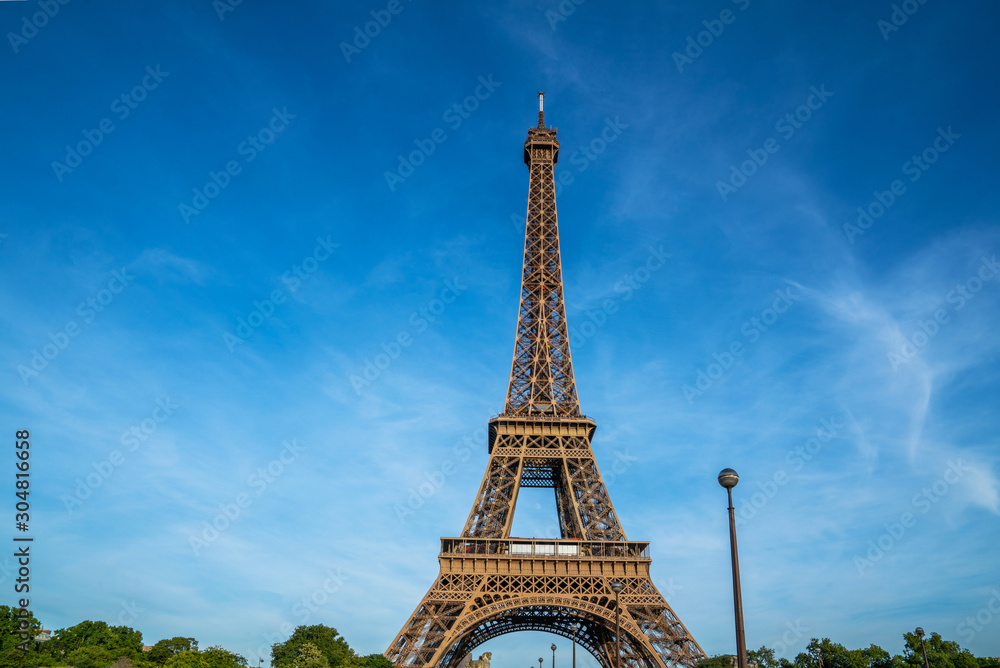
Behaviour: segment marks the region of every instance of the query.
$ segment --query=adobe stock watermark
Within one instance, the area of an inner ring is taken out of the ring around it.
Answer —
[[[306,450],[294,440],[282,442],[282,451],[265,466],[260,467],[247,478],[247,490],[237,493],[232,500],[219,505],[220,512],[209,520],[203,521],[201,531],[197,534],[193,533],[188,536],[188,543],[194,555],[198,556],[223,533],[234,524],[262,493],[281,476],[287,467],[294,462]]]
[[[773,644],[773,648],[776,655],[783,654],[796,646],[809,630],[803,623],[800,617],[793,622],[786,621],[784,630],[779,641]]]
[[[798,472],[820,452],[826,444],[832,440],[844,426],[835,415],[820,420],[820,426],[816,428],[815,435],[808,438],[800,445],[786,453],[785,460],[793,472]],[[744,493],[741,502],[741,506],[736,515],[736,526],[743,526],[776,496],[779,490],[791,480],[789,473],[783,468],[779,468],[773,474],[771,479],[756,483],[758,489],[747,498]]]
[[[286,641],[294,631],[295,626],[307,624],[315,613],[327,605],[334,595],[338,593],[350,578],[344,575],[341,568],[337,567],[335,571],[331,569],[327,569],[322,576],[324,580],[308,595],[302,597],[292,605],[290,610],[291,614],[298,618],[298,624],[294,625],[286,621],[281,623],[277,632],[262,635],[265,642],[256,649],[256,654],[259,659],[270,661],[272,645]]]
[[[350,64],[354,56],[358,55],[370,45],[373,39],[377,38],[392,21],[394,17],[401,13],[405,9],[405,5],[399,0],[389,0],[385,9],[371,10],[370,14],[373,20],[367,22],[362,25],[355,26],[353,30],[353,38],[350,43],[343,41],[338,45],[347,63]]]
[[[91,463],[92,471],[84,477],[76,477],[76,486],[72,494],[63,494],[61,498],[68,515],[72,515],[75,509],[79,507],[110,479],[115,471],[126,463],[126,455],[121,451],[116,449],[109,452],[107,459]],[[122,433],[120,439],[121,444],[127,447],[127,453],[135,452],[144,443],[172,416],[179,406],[171,401],[168,396],[156,400],[155,407],[149,416]]]
[[[12,575],[16,575],[18,571],[17,565],[16,563],[12,563],[10,553],[8,555],[3,557],[3,561],[0,564],[0,584],[6,582]]]
[[[720,352],[713,353],[714,361],[702,368],[697,368],[694,384],[684,384],[681,389],[689,405],[693,405],[695,398],[701,397],[713,387],[715,383],[723,377],[745,353],[748,346],[754,344],[786,313],[803,297],[799,294],[794,294],[791,287],[775,290],[776,298],[772,301],[771,306],[763,309],[759,314],[752,317],[741,325],[740,332],[747,340],[746,345],[739,339],[733,341]]]
[[[236,347],[249,341],[255,331],[264,325],[274,314],[277,306],[286,303],[287,297],[283,289],[279,287],[271,291],[265,299],[252,301],[253,307],[245,318],[238,317],[235,333],[223,332],[223,341],[231,354],[235,351]],[[319,265],[327,260],[340,245],[331,241],[332,234],[325,237],[317,237],[317,244],[310,254],[281,274],[282,281],[289,292],[294,292],[319,269]]]
[[[82,129],[83,138],[73,145],[66,144],[63,162],[57,160],[50,163],[55,176],[61,184],[66,175],[70,174],[82,164],[84,158],[88,157],[117,127],[112,117],[105,117],[100,120],[93,129]],[[123,93],[111,102],[110,110],[120,122],[126,120],[148,96],[150,92],[156,90],[163,81],[171,73],[162,71],[158,63],[155,67],[147,66],[143,78],[130,91]]]
[[[868,549],[864,554],[853,556],[853,562],[859,575],[863,576],[866,570],[872,567],[905,536],[907,530],[915,526],[919,517],[930,511],[966,473],[975,470],[966,466],[959,460],[948,462],[948,467],[940,478],[929,486],[922,489],[911,500],[911,506],[919,515],[910,510],[903,512],[897,521],[883,524],[884,532],[875,539],[867,541]]]
[[[407,180],[437,149],[439,145],[447,141],[449,136],[442,127],[437,127],[430,132],[427,138],[413,140],[416,147],[405,156],[401,154],[397,155],[398,162],[396,170],[384,172],[384,177],[390,192],[395,192],[396,188]],[[448,107],[442,115],[442,119],[452,131],[456,131],[470,118],[472,113],[479,109],[481,103],[487,100],[503,84],[493,80],[493,74],[478,77],[479,84],[470,95]]]
[[[694,35],[688,35],[683,53],[677,51],[673,52],[672,57],[679,73],[683,73],[685,65],[690,65],[703,54],[704,50],[714,44],[717,38],[721,36],[725,30],[726,26],[731,25],[735,22],[738,16],[733,10],[726,8],[721,11],[718,19],[703,20],[702,24],[706,29]],[[751,4],[750,0],[730,0],[737,5],[741,12],[746,10]]]
[[[613,285],[613,289],[617,297],[604,299],[598,308],[585,310],[586,319],[581,324],[569,326],[568,335],[571,346],[578,350],[606,324],[612,316],[620,310],[619,300],[628,301],[632,299],[635,292],[639,291],[651,278],[653,274],[661,269],[672,254],[663,252],[663,245],[658,247],[648,246],[649,253],[639,267],[627,273]]]
[[[18,364],[16,370],[26,386],[31,378],[36,378],[63,352],[68,348],[73,339],[80,335],[84,329],[81,325],[91,325],[97,318],[136,277],[129,274],[126,266],[119,270],[114,270],[106,286],[90,297],[79,303],[75,312],[80,318],[80,323],[75,319],[70,319],[59,329],[48,334],[49,342],[31,351],[30,360],[25,364]]]
[[[734,164],[730,166],[730,176],[726,181],[718,180],[716,186],[722,200],[726,202],[731,194],[735,193],[768,162],[770,156],[778,152],[782,146],[774,136],[765,139],[760,148],[746,150],[746,154],[750,157],[738,165]],[[813,116],[814,112],[819,111],[834,94],[825,88],[825,84],[821,84],[819,88],[812,86],[805,102],[791,112],[787,113],[775,123],[775,132],[785,140],[790,140]]]
[[[990,592],[991,595],[984,605],[975,615],[966,617],[956,628],[956,633],[959,634],[966,643],[971,642],[976,636],[992,623],[995,617],[1000,614],[1000,591],[993,587]]]
[[[233,12],[238,6],[242,4],[243,0],[213,0],[212,6],[221,22],[225,20],[226,14]]]
[[[682,585],[676,584],[672,576],[665,582],[661,579],[657,584],[657,588],[664,596],[667,600],[671,600],[680,592],[685,588]]]
[[[918,326],[909,336],[905,337],[898,351],[889,351],[886,356],[893,371],[898,372],[901,366],[910,362],[922,351],[939,332],[943,326],[951,322],[951,315],[947,308],[937,308],[931,318],[918,321]],[[985,285],[1000,273],[1000,268],[995,255],[991,258],[982,257],[980,265],[976,273],[947,293],[946,300],[948,304],[955,304],[954,312],[958,312],[966,306]]]
[[[902,179],[895,179],[889,185],[888,189],[884,191],[874,190],[873,200],[866,205],[857,207],[858,214],[855,223],[844,223],[843,228],[849,242],[853,244],[857,236],[861,236],[903,195],[907,192],[907,187]],[[941,155],[949,150],[961,136],[953,131],[949,124],[948,129],[938,128],[938,134],[932,141],[930,145],[919,154],[915,154],[901,165],[901,172],[908,177],[911,183],[915,182],[938,161]]]
[[[139,617],[141,613],[146,612],[145,608],[138,607],[134,599],[129,602],[119,600],[121,611],[118,613],[117,620],[120,626],[132,626]]]
[[[23,16],[19,32],[7,32],[8,40],[15,54],[19,54],[20,47],[26,44],[37,35],[39,30],[45,27],[60,11],[62,6],[68,5],[71,0],[38,0],[37,5],[41,11],[37,11],[30,15]]]
[[[193,195],[191,202],[182,202],[178,204],[178,210],[185,224],[189,224],[192,217],[200,215],[221,192],[231,184],[233,178],[241,174],[244,166],[252,162],[286,130],[296,115],[289,113],[286,106],[280,110],[276,107],[272,109],[272,116],[266,124],[255,133],[248,136],[236,146],[236,153],[244,159],[229,159],[218,172],[209,170],[208,179],[202,187],[192,189]]]
[[[448,306],[456,301],[468,287],[459,283],[459,278],[455,277],[453,281],[446,279],[437,297],[433,298],[409,315],[408,322],[410,327],[401,329],[388,343],[384,342],[380,344],[380,352],[376,353],[372,359],[365,358],[363,368],[360,374],[354,373],[350,374],[348,379],[357,394],[361,396],[363,388],[368,387],[376,380],[399,358],[403,351],[413,345],[415,338],[424,332],[446,311]]]
[[[548,22],[552,30],[555,31],[559,24],[567,20],[576,10],[580,6],[586,2],[586,0],[561,0],[558,4],[555,9],[549,9],[544,12],[544,16]]]
[[[609,468],[602,473],[602,478],[606,487],[610,484],[614,484],[617,480],[631,469],[634,463],[640,461],[639,458],[632,455],[629,448],[626,448],[624,452],[618,450],[614,450],[614,458]]]
[[[899,31],[901,27],[907,23],[910,17],[917,13],[920,8],[928,1],[926,0],[904,0],[899,4],[892,4],[890,14],[888,20],[881,18],[877,20],[876,25],[883,37],[884,41],[887,42],[892,34]]]
[[[312,615],[329,602],[331,596],[339,592],[345,582],[342,570],[338,567],[335,572],[329,569],[325,573],[325,579],[311,594],[304,596],[291,606],[291,612],[298,620],[301,625],[307,623]]]
[[[447,480],[459,470],[456,461],[465,462],[469,460],[475,448],[485,449],[487,442],[487,433],[486,428],[480,427],[454,444],[451,451],[452,457],[445,460],[435,470],[424,474],[424,480],[419,484],[408,489],[405,504],[398,502],[393,505],[393,509],[399,522],[403,523],[407,518],[413,515],[424,506],[426,502],[442,490]]]
[[[576,168],[577,173],[582,173],[605,152],[608,146],[616,141],[629,126],[620,121],[620,117],[616,115],[613,121],[609,116],[604,119],[604,125],[600,132],[588,142],[580,146],[571,153],[569,157],[570,164]],[[561,170],[556,182],[557,196],[560,187],[571,184],[574,180],[573,173],[567,170]]]
[[[617,114],[613,120],[609,117],[604,118],[604,126],[592,139],[575,149],[569,156],[569,162],[575,169],[576,174],[584,173],[606,151],[609,145],[615,142],[629,125],[621,122]],[[574,171],[566,169],[560,169],[554,176],[556,198],[560,196],[564,187],[571,185],[576,181]],[[510,217],[513,229],[519,234],[523,234],[525,230],[526,216],[522,214],[512,213]]]

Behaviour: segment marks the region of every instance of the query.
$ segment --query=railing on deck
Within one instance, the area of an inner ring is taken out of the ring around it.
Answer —
[[[620,541],[589,541],[573,539],[525,539],[519,538],[497,539],[447,538],[442,538],[442,555],[498,555],[514,557],[591,558],[596,557],[633,559],[638,558],[649,559],[648,542]]]
[[[491,417],[489,422],[505,419],[511,419],[517,421],[539,422],[584,421],[596,424],[594,419],[588,416],[583,414],[568,416],[562,416],[543,414],[529,414],[499,413]]]

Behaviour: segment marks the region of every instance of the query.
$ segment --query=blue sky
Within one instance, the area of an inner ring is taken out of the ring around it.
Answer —
[[[995,3],[787,2],[515,2],[450,4],[286,2],[119,4],[2,2],[5,152],[0,220],[0,423],[7,432],[31,429],[32,606],[53,630],[92,618],[136,627],[149,643],[179,634],[239,651],[252,660],[296,623],[334,625],[360,653],[383,652],[437,574],[438,537],[460,533],[486,465],[485,425],[503,406],[513,349],[527,185],[521,150],[541,90],[561,143],[559,206],[567,309],[581,408],[598,422],[594,452],[629,538],[652,541],[654,580],[708,654],[734,651],[725,494],[714,478],[727,465],[742,475],[736,494],[748,645],[794,656],[815,636],[900,652],[903,632],[921,625],[984,655],[1000,655],[1000,623],[989,609],[1000,589],[997,401],[1000,379],[996,91],[998,12]],[[549,636],[519,633],[480,647],[515,668],[548,656]],[[550,494],[532,490],[520,500],[514,533],[547,536],[556,518]],[[14,603],[10,557],[0,564],[2,602]],[[3,509],[13,530],[14,499]]]

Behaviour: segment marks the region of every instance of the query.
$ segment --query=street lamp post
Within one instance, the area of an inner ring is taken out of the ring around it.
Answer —
[[[552,668],[555,668],[555,652],[557,648],[557,647],[554,643],[551,645],[552,655]]]
[[[538,660],[539,664],[539,668],[542,668],[543,658],[540,657]]]
[[[734,508],[732,500],[732,488],[736,486],[739,480],[737,472],[729,467],[719,473],[718,480],[720,485],[727,489],[729,504],[729,518],[732,562],[735,618],[738,668],[747,668],[747,657],[743,622],[742,603],[740,583]]]
[[[575,639],[576,635],[580,628],[580,623],[575,623],[570,626],[570,628],[573,633],[572,644],[573,642],[572,657],[572,668],[576,668],[575,663]]]
[[[921,627],[917,627],[915,630],[916,635],[920,638],[921,647],[924,661],[925,668],[929,668],[929,664],[923,639],[924,633],[924,629]]]
[[[817,661],[817,668],[823,668],[822,652],[821,648],[817,646],[813,653]]]
[[[621,668],[620,635],[620,610],[619,595],[624,587],[623,583],[619,581],[613,581],[610,586],[615,594],[616,600],[616,660],[615,664],[616,668]],[[742,668],[746,668],[744,665]]]

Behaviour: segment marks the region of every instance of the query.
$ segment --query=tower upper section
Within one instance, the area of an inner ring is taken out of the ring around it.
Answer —
[[[539,118],[537,127],[530,128],[524,146],[524,160],[529,169],[529,187],[520,303],[511,375],[504,413],[509,415],[564,416],[580,416],[580,411],[573,371],[565,312],[554,182],[554,166],[557,161],[559,146],[554,128],[546,128],[544,122],[543,93],[539,93]]]

